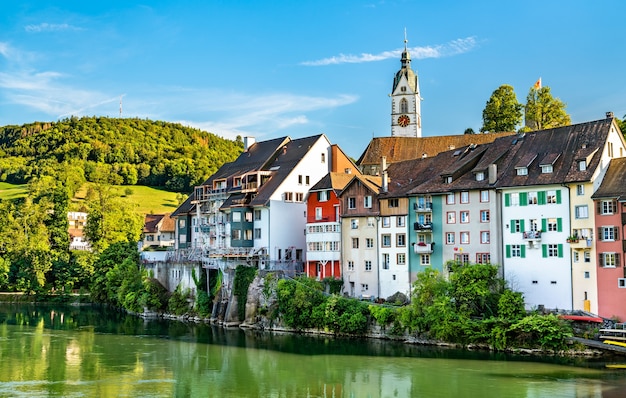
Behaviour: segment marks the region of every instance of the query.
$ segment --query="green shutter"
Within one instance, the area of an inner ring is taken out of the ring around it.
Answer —
[[[505,201],[505,207],[509,207],[510,205],[510,194],[508,193],[506,193],[504,197]]]
[[[520,206],[526,206],[528,205],[528,201],[527,194],[526,192],[520,192],[519,195],[519,202]]]
[[[543,205],[546,204],[546,191],[539,191],[538,194],[538,203],[539,205]]]
[[[511,233],[515,233],[515,221],[517,220],[511,220],[510,223],[510,229]]]
[[[524,232],[525,230],[524,221],[522,218],[520,221],[520,228],[521,232]]]
[[[506,245],[506,257],[509,258],[511,257],[511,247],[510,245]]]
[[[321,199],[321,191],[318,191],[317,193],[317,197],[318,203]]]
[[[556,198],[557,204],[561,204],[561,190],[557,190],[556,193]]]
[[[557,218],[557,230],[558,232],[562,232],[562,218]]]
[[[541,228],[543,232],[546,232],[547,230],[547,219],[543,218],[542,220],[541,218],[542,227],[543,228]]]
[[[542,256],[543,258],[547,258],[547,246],[546,244],[542,244]]]
[[[558,244],[558,256],[559,258],[563,258],[563,244]]]
[[[521,258],[525,258],[525,250],[526,246],[521,244],[520,249]]]

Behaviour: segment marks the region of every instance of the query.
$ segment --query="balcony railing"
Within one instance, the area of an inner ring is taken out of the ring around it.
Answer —
[[[427,202],[423,203],[414,203],[413,205],[413,209],[418,212],[432,212],[432,203],[430,202]]]
[[[414,249],[414,253],[419,254],[429,254],[433,252],[432,247],[433,243],[426,243],[420,242],[413,245]]]
[[[541,239],[542,232],[540,231],[527,231],[523,232],[523,239],[528,240],[540,241]]]
[[[414,230],[417,231],[432,231],[432,223],[423,223],[415,222],[414,225]]]

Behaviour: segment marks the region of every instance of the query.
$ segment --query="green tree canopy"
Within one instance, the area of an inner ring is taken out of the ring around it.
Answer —
[[[565,111],[566,104],[559,99],[552,96],[550,89],[548,86],[539,88],[532,87],[529,92],[527,98],[527,102],[525,108],[525,131],[533,131],[565,126],[571,124],[570,116]]]
[[[514,131],[517,125],[521,124],[522,118],[522,110],[523,106],[517,100],[513,87],[509,85],[500,85],[492,94],[483,111],[483,125],[480,130],[482,132],[497,132]]]

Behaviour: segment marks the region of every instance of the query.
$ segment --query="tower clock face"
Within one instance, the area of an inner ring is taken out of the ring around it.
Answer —
[[[410,123],[410,119],[409,116],[405,115],[402,115],[398,117],[398,125],[402,126],[400,127],[405,127]]]

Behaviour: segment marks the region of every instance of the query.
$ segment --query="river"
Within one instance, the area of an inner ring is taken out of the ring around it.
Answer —
[[[150,321],[98,307],[19,304],[0,303],[0,397],[334,397],[622,397],[626,392],[626,370],[606,368],[607,363],[620,363],[620,358],[609,361],[574,359],[515,357],[510,355],[431,348],[377,340],[323,338],[286,334],[261,333],[171,321]]]

